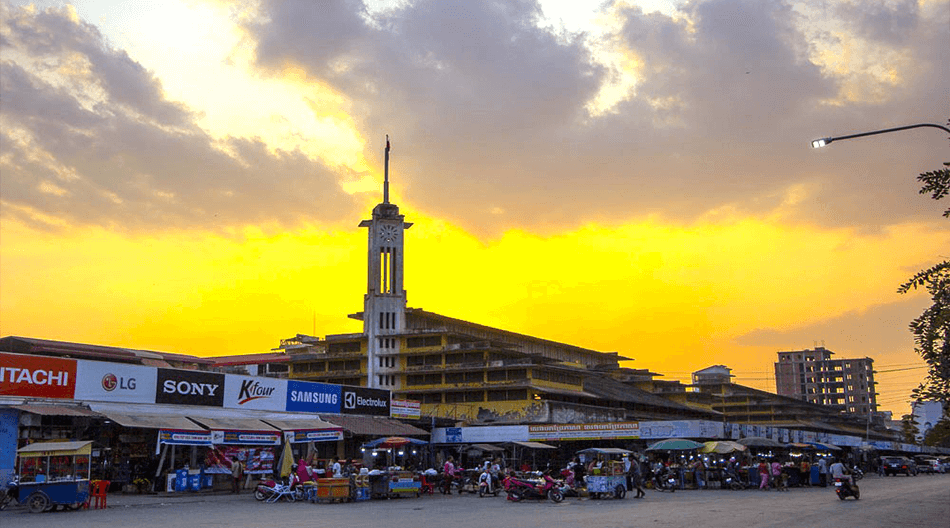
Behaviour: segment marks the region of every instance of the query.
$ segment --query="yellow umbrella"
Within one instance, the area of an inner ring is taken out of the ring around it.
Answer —
[[[292,471],[293,457],[291,444],[289,438],[285,438],[285,442],[282,454],[281,453],[280,470],[279,476],[282,478],[289,477]]]
[[[728,441],[709,441],[704,443],[704,447],[700,449],[700,453],[721,453],[721,454],[739,451],[745,451],[747,447],[736,442]]]

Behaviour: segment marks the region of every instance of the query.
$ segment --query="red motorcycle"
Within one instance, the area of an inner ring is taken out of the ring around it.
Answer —
[[[547,499],[557,503],[563,501],[564,496],[554,480],[546,473],[541,475],[541,481],[537,482],[529,479],[517,478],[511,475],[507,476],[504,481],[504,487],[507,493],[507,500],[514,502],[518,502],[524,499],[533,499],[540,500]]]

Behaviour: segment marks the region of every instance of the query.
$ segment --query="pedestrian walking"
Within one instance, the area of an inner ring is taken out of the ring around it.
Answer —
[[[758,466],[758,472],[760,481],[759,490],[768,490],[770,474],[770,468],[764,459],[760,459],[760,462]]]
[[[239,494],[241,485],[240,481],[243,476],[244,471],[244,467],[242,463],[239,459],[235,457],[232,462],[231,468],[232,482],[232,493]]]
[[[819,479],[821,487],[827,487],[828,483],[828,462],[825,457],[821,457],[818,464],[819,468]]]

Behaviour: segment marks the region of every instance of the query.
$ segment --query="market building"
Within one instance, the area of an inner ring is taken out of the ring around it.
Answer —
[[[714,413],[673,402],[619,381],[611,375],[620,370],[620,361],[633,359],[614,352],[603,352],[482,325],[407,306],[404,263],[406,230],[412,226],[389,200],[389,146],[387,142],[383,201],[373,209],[372,217],[359,223],[368,233],[367,282],[363,311],[349,316],[363,322],[363,333],[332,335],[321,338],[301,334],[281,341],[279,348],[290,357],[288,378],[380,388],[392,391],[395,398],[420,402],[422,417],[479,423],[576,423],[655,419],[710,418]]]

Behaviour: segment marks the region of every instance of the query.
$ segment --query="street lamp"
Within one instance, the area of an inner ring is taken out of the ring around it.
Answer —
[[[899,131],[916,128],[927,127],[938,128],[950,134],[950,128],[941,125],[928,123],[924,123],[892,128],[860,133],[834,137],[827,137],[814,140],[811,144],[813,148],[820,148],[826,146],[834,141],[856,138],[873,135]]]

